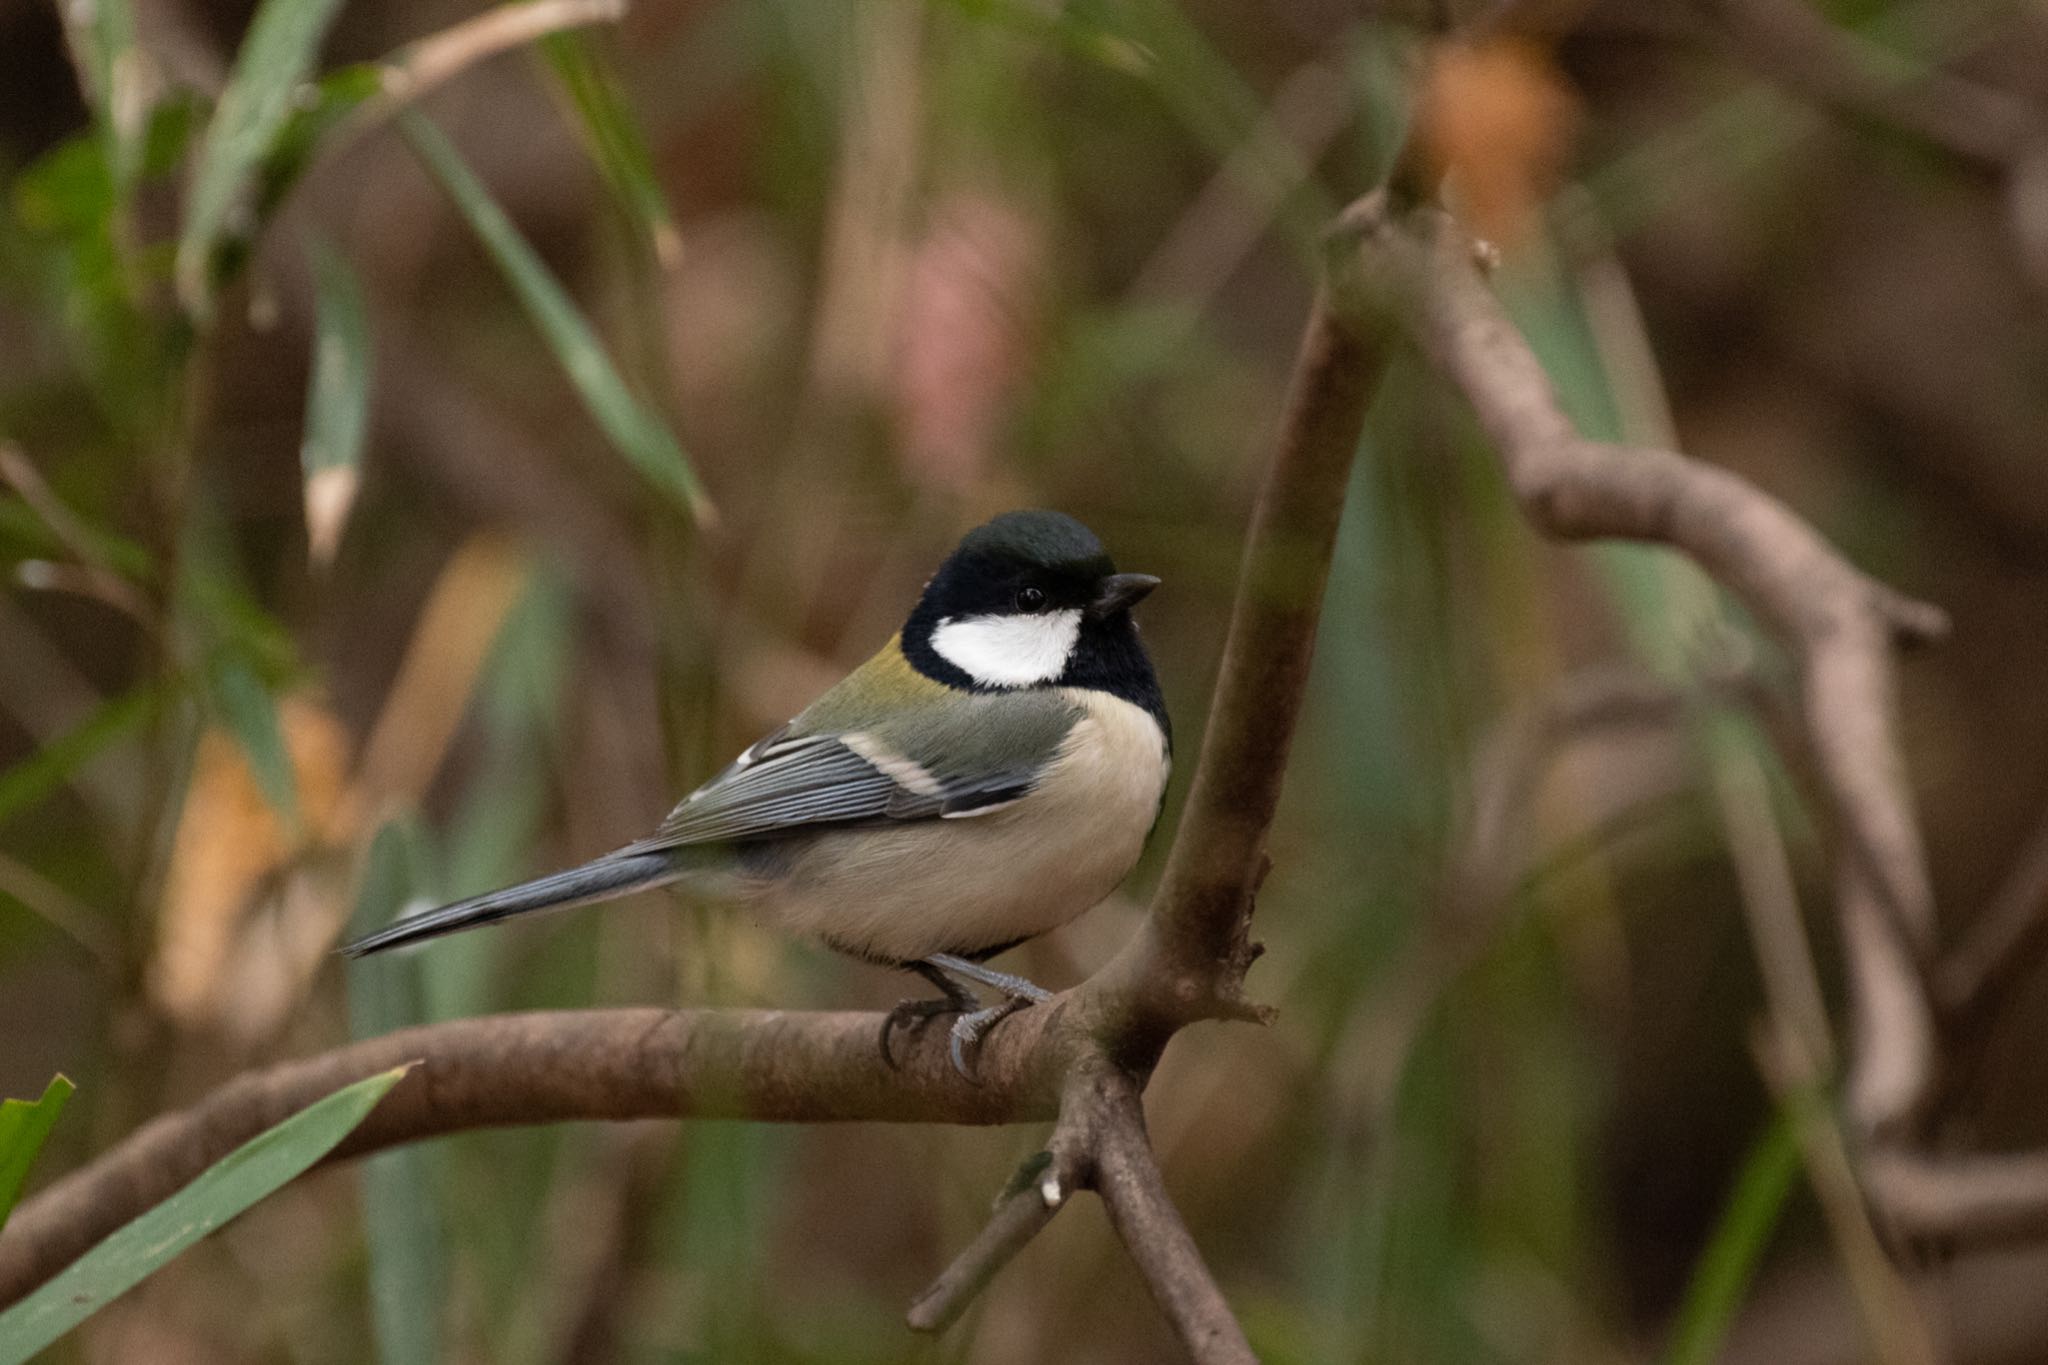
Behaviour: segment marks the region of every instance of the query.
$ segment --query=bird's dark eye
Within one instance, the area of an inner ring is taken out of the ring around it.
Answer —
[[[1034,587],[1026,587],[1018,591],[1015,600],[1016,607],[1022,612],[1036,612],[1046,605],[1046,595],[1041,589]]]

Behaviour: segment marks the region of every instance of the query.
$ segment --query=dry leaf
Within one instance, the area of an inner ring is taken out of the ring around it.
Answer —
[[[422,611],[396,679],[364,751],[350,804],[359,813],[372,813],[393,800],[417,802],[431,781],[470,701],[480,673],[506,617],[524,590],[529,576],[526,561],[507,541],[480,535],[461,546],[444,569]]]
[[[1577,123],[1577,103],[1545,50],[1524,40],[1502,39],[1474,45],[1452,43],[1440,49],[1431,64],[1417,115],[1424,146],[1434,174],[1450,177],[1463,215],[1479,236],[1508,247],[1524,235],[1563,167]]]
[[[241,746],[226,730],[209,729],[199,740],[190,783],[173,841],[149,982],[152,998],[169,1017],[188,1027],[216,1027],[225,1015],[224,1002],[236,994],[241,937],[285,870],[304,850],[290,842],[284,824],[265,796]],[[341,843],[352,836],[350,805],[344,798],[349,739],[341,724],[320,704],[301,695],[279,700],[279,724],[294,773],[307,845]]]

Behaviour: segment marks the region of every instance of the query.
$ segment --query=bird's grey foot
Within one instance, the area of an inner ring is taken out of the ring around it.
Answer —
[[[942,998],[918,1000],[908,999],[901,1001],[884,1016],[879,1037],[880,1051],[885,1064],[895,1070],[899,1064],[893,1054],[892,1037],[897,1028],[921,1029],[932,1017],[948,1014],[964,1015],[977,1009],[979,1002],[939,967],[921,961],[908,964],[941,992]]]
[[[920,1027],[931,1018],[943,1014],[959,1014],[951,1030],[949,1050],[954,1069],[969,1082],[976,1081],[972,1059],[986,1034],[997,1022],[1020,1010],[1052,998],[1052,993],[1023,977],[1001,972],[951,954],[935,954],[907,965],[939,988],[946,999],[900,1002],[884,1019],[881,1037],[882,1056],[892,1068],[896,1066],[891,1047],[892,1032],[899,1026]],[[963,979],[999,992],[1005,997],[999,1004],[983,1008],[961,983]]]
[[[1033,985],[1036,997],[1013,994],[998,1004],[962,1014],[954,1023],[950,1032],[950,1057],[955,1071],[971,1083],[979,1084],[975,1071],[975,1063],[969,1057],[977,1058],[982,1040],[995,1024],[1012,1014],[1051,996]]]

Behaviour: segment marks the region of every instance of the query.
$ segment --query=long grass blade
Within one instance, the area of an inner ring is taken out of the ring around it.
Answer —
[[[411,1064],[364,1079],[329,1095],[237,1148],[168,1199],[123,1226],[42,1287],[0,1315],[0,1365],[22,1365],[95,1312],[240,1213],[311,1167],[358,1125]]]
[[[593,35],[565,30],[543,37],[536,47],[574,118],[589,155],[664,268],[674,268],[681,260],[682,241],[654,170],[651,151],[628,105],[622,83]]]
[[[439,129],[419,113],[406,111],[398,122],[412,148],[443,188],[486,249],[555,354],[592,415],[620,454],[660,491],[704,523],[714,516],[713,508],[680,444],[659,417],[635,396],[568,295]]]
[[[146,688],[104,701],[72,729],[46,743],[32,755],[0,773],[0,825],[46,798],[83,766],[108,747],[141,728],[155,709],[156,695]]]
[[[1705,1250],[1696,1263],[1675,1320],[1664,1365],[1711,1365],[1775,1230],[1800,1172],[1800,1153],[1792,1123],[1782,1110],[1774,1114],[1746,1157]]]
[[[432,1365],[446,1357],[439,1344],[445,1304],[446,1256],[429,1149],[411,1145],[369,1158],[360,1171],[377,1355],[383,1365]],[[365,1039],[422,1021],[418,959],[403,953],[352,961],[347,968],[351,1035]],[[350,929],[352,937],[390,922],[417,892],[422,851],[414,831],[396,822],[381,829],[371,844]]]
[[[176,288],[182,304],[196,318],[205,319],[212,310],[216,262],[224,241],[237,232],[236,215],[247,208],[252,181],[291,112],[294,95],[313,67],[320,43],[338,8],[339,0],[264,0],[255,14],[200,147],[175,263]]]
[[[360,284],[345,260],[323,243],[313,243],[310,252],[316,291],[316,331],[301,458],[309,555],[316,567],[328,565],[337,549],[360,484],[360,467],[369,410],[372,359],[367,310]]]

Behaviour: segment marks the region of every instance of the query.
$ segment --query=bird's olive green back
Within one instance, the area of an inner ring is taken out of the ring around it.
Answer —
[[[1034,771],[1051,759],[1082,712],[1057,691],[1048,689],[975,693],[953,688],[923,675],[906,659],[895,637],[886,646],[801,713],[789,726],[788,736],[861,733],[921,766],[944,783],[975,780],[989,774]]]

